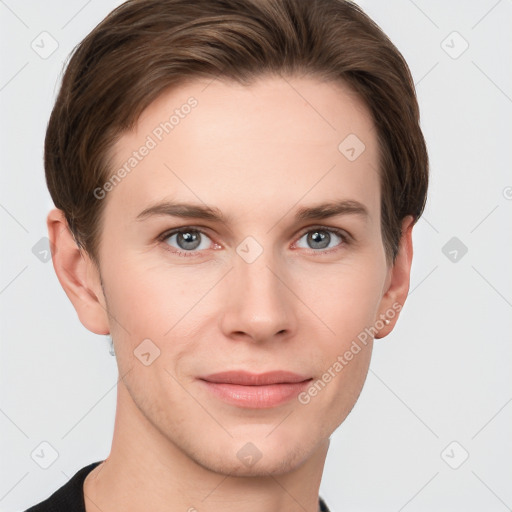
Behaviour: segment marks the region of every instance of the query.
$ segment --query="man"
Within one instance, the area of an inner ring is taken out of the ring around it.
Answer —
[[[49,236],[56,249],[52,257],[57,275],[84,326],[94,333],[112,335],[120,375],[114,434],[110,455],[83,468],[64,486],[31,510],[140,511],[307,511],[328,510],[318,493],[330,437],[351,411],[365,382],[374,338],[383,338],[393,329],[407,295],[412,257],[412,228],[425,207],[429,165],[412,81],[405,61],[383,32],[354,4],[340,0],[198,0],[140,0],[123,3],[84,39],[70,60],[48,127],[45,148],[46,177],[56,207],[48,215]]]

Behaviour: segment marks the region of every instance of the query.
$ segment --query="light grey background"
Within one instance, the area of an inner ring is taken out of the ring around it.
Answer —
[[[360,5],[386,32],[406,58],[414,75],[431,162],[431,183],[427,208],[414,231],[415,251],[409,297],[394,332],[376,343],[371,368],[362,394],[352,413],[333,435],[320,492],[333,512],[506,511],[512,508],[512,387],[511,382],[512,332],[512,174],[511,170],[512,100],[512,0],[390,0],[360,0]],[[45,255],[37,244],[46,236],[46,215],[52,204],[44,180],[42,152],[46,124],[54,101],[63,63],[72,49],[119,1],[5,1],[0,1],[1,56],[0,87],[1,148],[0,225],[2,239],[0,286],[1,315],[0,480],[0,511],[19,511],[47,497],[82,467],[109,455],[115,409],[117,368],[104,339],[85,330],[58,282],[51,263],[39,260]],[[58,458],[45,470],[30,456],[44,441],[58,451]],[[55,53],[43,59],[31,46],[33,41],[49,52],[52,42],[42,31],[46,31],[59,43]],[[468,248],[465,255],[450,246],[443,249],[454,236]]]

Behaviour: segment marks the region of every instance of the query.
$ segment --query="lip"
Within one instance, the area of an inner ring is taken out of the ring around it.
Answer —
[[[198,378],[210,392],[219,399],[236,406],[246,408],[268,408],[280,405],[290,400],[308,386],[312,378],[287,371],[279,370],[258,374],[242,371],[226,371]]]

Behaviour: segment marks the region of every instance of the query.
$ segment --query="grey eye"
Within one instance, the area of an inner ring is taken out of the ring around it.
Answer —
[[[334,247],[344,241],[341,235],[332,230],[326,229],[313,229],[302,236],[298,243],[299,247],[314,249],[324,249]],[[300,240],[304,240],[302,239],[306,239],[306,246],[300,244]],[[335,243],[338,238],[338,244]]]
[[[197,249],[201,250],[209,248],[209,238],[198,230],[188,229],[173,233],[166,239],[168,244],[173,246],[180,250],[187,251],[193,251]]]

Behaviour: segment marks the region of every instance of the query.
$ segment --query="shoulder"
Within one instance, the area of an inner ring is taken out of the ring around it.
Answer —
[[[85,512],[85,508],[83,492],[83,484],[87,474],[103,461],[96,461],[78,470],[69,480],[46,499],[25,510],[25,512]]]
[[[319,502],[320,512],[330,512],[329,509],[326,504],[324,500],[319,496]]]

